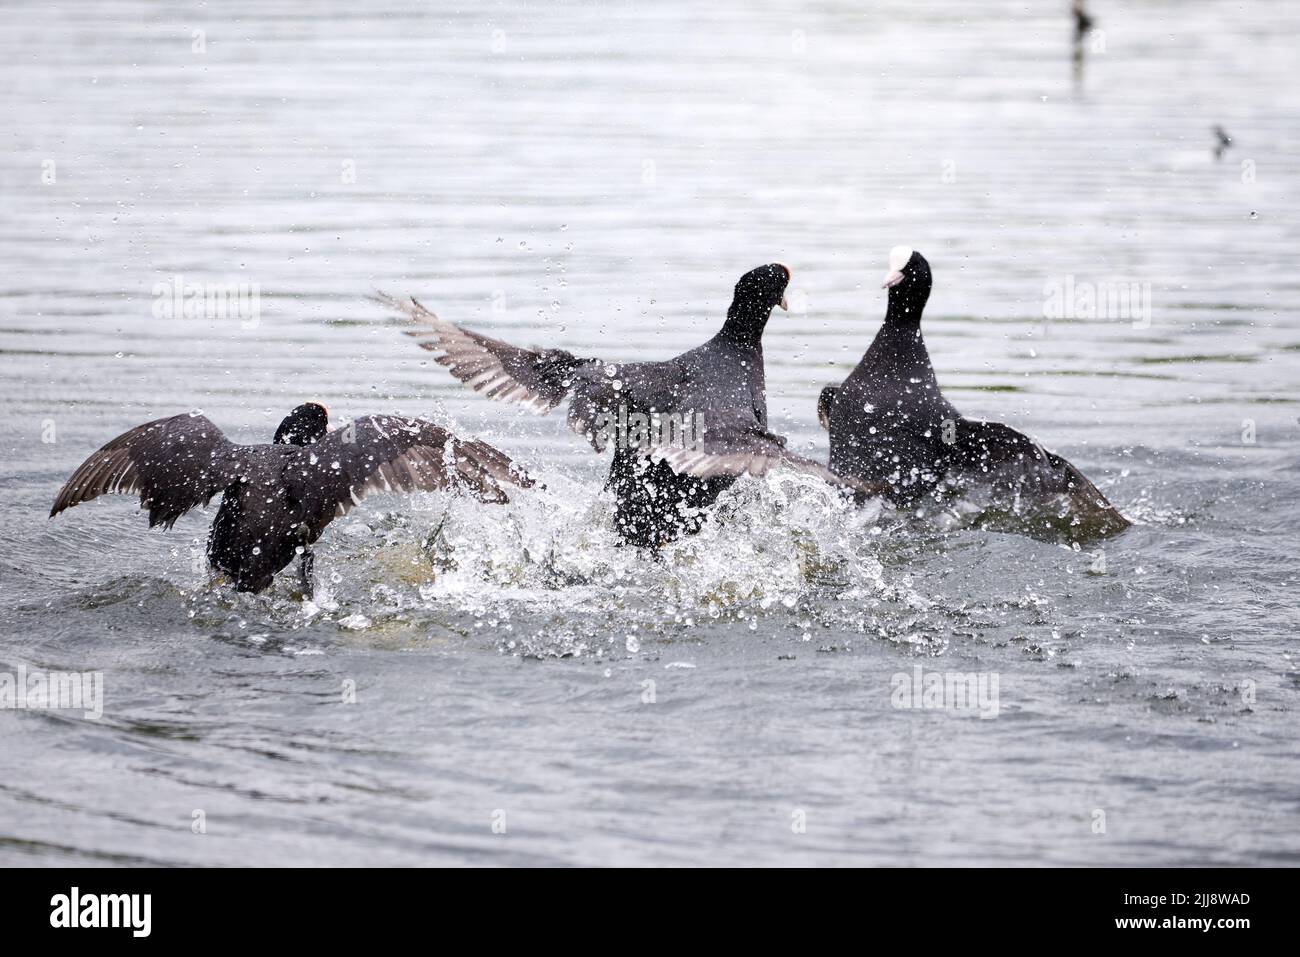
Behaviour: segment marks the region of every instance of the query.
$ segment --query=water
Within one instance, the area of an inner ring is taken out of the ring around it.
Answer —
[[[1295,269],[1300,126],[1289,99],[1300,9],[1174,1],[1093,4],[1106,48],[1090,57],[1084,91],[1071,89],[1066,4],[723,4],[496,5],[480,13],[440,5],[32,3],[1,8],[0,435],[5,528],[0,546],[0,667],[104,672],[105,712],[98,722],[69,711],[0,711],[0,861],[11,864],[773,864],[1294,864],[1299,860],[1295,538],[1300,526],[1300,286]],[[416,294],[443,315],[523,344],[551,343],[612,359],[666,358],[712,334],[741,272],[777,258],[794,266],[793,312],[775,316],[765,339],[772,421],[801,450],[825,459],[814,408],[821,385],[842,380],[879,325],[887,249],[902,242],[925,252],[936,272],[925,328],[942,386],[966,414],[1007,421],[1072,459],[1137,525],[1096,554],[989,532],[907,530],[884,514],[844,512],[820,487],[786,476],[738,487],[706,531],[655,562],[614,545],[601,488],[605,466],[557,417],[534,418],[469,394],[362,297],[376,289]],[[171,533],[149,532],[129,499],[102,500],[47,521],[57,487],[92,449],[137,422],[199,406],[235,438],[265,441],[288,408],[312,397],[341,417],[394,410],[432,416],[502,446],[547,483],[499,509],[438,497],[372,500],[326,533],[316,603],[292,601],[290,575],[261,597],[211,587],[194,560],[212,513],[188,515]],[[998,717],[893,707],[890,679],[915,668],[999,677]],[[154,285],[182,281],[258,283],[259,320],[155,318]],[[1149,283],[1151,318],[1043,318],[1047,288],[1066,281]],[[1217,122],[1237,139],[1220,163],[1210,154]]]

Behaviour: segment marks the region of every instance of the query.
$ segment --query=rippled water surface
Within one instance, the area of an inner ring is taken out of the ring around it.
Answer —
[[[0,484],[0,670],[102,671],[105,713],[0,710],[0,862],[12,864],[774,864],[1293,864],[1300,860],[1296,552],[1300,521],[1299,123],[1292,99],[1300,7],[1175,0],[1092,4],[1100,28],[1081,89],[1071,83],[1067,3],[570,4],[158,4],[81,2],[0,7],[0,364]],[[1137,524],[1097,553],[977,530],[913,529],[876,510],[847,511],[817,483],[788,475],[738,484],[704,532],[652,559],[615,546],[602,487],[605,464],[563,425],[474,397],[413,345],[368,293],[415,293],[444,316],[523,344],[553,344],[611,359],[667,358],[713,334],[740,273],[774,259],[793,265],[792,312],[775,316],[764,340],[773,425],[823,460],[815,397],[851,369],[880,322],[886,251],[900,242],[924,251],[936,271],[925,330],[943,388],[967,415],[1005,420],[1070,458]],[[315,602],[295,601],[290,575],[264,596],[234,595],[195,563],[212,510],[151,533],[129,499],[100,500],[47,521],[57,487],[92,449],[133,424],[198,406],[238,440],[266,440],[289,407],[314,397],[339,417],[396,410],[435,417],[504,448],[546,483],[498,509],[440,496],[373,499],[330,528],[320,550]],[[890,677],[916,668],[998,676],[998,717],[893,707]],[[258,283],[258,320],[156,317],[156,283]],[[1048,288],[1064,281],[1148,288],[1150,318],[1043,318]],[[1213,125],[1236,140],[1216,162]]]

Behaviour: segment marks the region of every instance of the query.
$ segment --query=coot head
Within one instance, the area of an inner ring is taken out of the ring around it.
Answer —
[[[280,423],[273,441],[278,444],[310,445],[315,443],[324,437],[328,430],[328,412],[324,406],[316,403],[305,403],[297,407]]]
[[[733,301],[728,313],[729,319],[744,314],[766,319],[774,307],[779,306],[784,310],[789,309],[785,294],[792,275],[789,267],[780,263],[772,263],[755,268],[743,275],[735,286]]]
[[[895,246],[889,254],[889,270],[881,286],[888,289],[889,300],[888,315],[898,318],[910,318],[917,322],[930,294],[932,280],[930,267],[926,259],[919,253],[906,246]]]

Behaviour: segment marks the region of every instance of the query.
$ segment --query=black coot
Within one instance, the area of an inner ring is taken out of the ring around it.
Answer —
[[[883,324],[859,364],[841,385],[825,387],[818,402],[818,418],[830,434],[830,468],[838,474],[866,483],[884,483],[884,492],[897,506],[914,507],[928,499],[942,504],[977,492],[991,519],[1004,514],[1010,526],[1053,536],[1064,527],[1073,538],[1112,534],[1130,524],[1074,466],[1008,426],[965,418],[941,393],[921,330],[921,317],[931,290],[931,269],[924,256],[906,247],[897,247],[890,252],[887,313]]]
[[[230,575],[239,591],[257,592],[269,587],[275,574],[301,553],[303,589],[310,593],[311,546],[334,518],[345,514],[369,492],[463,489],[488,502],[507,502],[501,481],[527,487],[531,482],[503,453],[481,442],[464,442],[429,421],[395,416],[365,416],[331,432],[325,407],[311,402],[295,408],[280,424],[272,444],[242,445],[231,443],[211,421],[199,413],[186,413],[146,423],[115,438],[88,458],[60,490],[50,516],[106,493],[138,493],[142,507],[149,508],[149,525],[170,528],[183,513],[222,494],[222,501],[210,532],[207,555],[212,566]]]
[[[518,403],[543,414],[570,397],[568,424],[600,450],[612,444],[615,449],[608,482],[616,496],[616,526],[626,542],[657,547],[699,527],[701,511],[741,474],[760,476],[777,464],[816,474],[843,487],[855,484],[837,479],[821,465],[786,451],[784,438],[768,431],[761,335],[775,306],[786,308],[785,293],[791,274],[787,266],[774,263],[751,270],[737,282],[724,325],[709,341],[668,361],[637,363],[610,363],[557,349],[527,350],[466,330],[441,319],[414,300],[380,299],[425,327],[410,333],[460,380],[491,398]]]

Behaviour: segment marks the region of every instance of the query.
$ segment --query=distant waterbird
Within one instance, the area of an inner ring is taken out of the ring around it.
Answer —
[[[1087,12],[1085,0],[1072,0],[1072,15],[1074,26],[1074,34],[1076,41],[1080,41],[1095,25],[1095,19]]]
[[[1085,62],[1085,40],[1087,36],[1095,27],[1095,19],[1087,12],[1085,0],[1072,0],[1071,10],[1073,26],[1072,45],[1072,52],[1073,74],[1076,87],[1082,86]]]
[[[1215,137],[1214,153],[1216,161],[1220,161],[1227,150],[1233,143],[1233,139],[1221,125],[1214,125],[1213,130]]]

